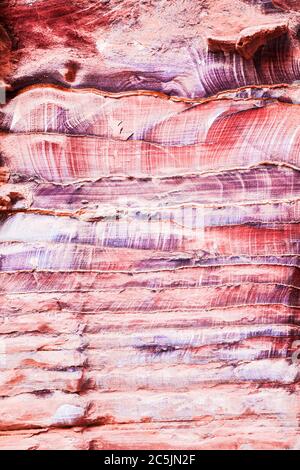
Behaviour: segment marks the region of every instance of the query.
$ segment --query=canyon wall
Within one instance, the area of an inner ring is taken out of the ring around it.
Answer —
[[[0,115],[0,449],[299,449],[300,389],[299,385],[300,263],[300,3],[296,0],[104,0],[78,0],[64,3],[59,0],[3,0],[0,7],[0,78],[2,102]]]

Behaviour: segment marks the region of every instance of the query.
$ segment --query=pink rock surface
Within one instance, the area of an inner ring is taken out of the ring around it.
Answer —
[[[273,3],[275,7],[277,7],[290,11],[288,10],[300,11],[300,5],[298,1],[299,0],[273,0]]]
[[[6,103],[0,106],[0,337],[0,449],[235,449],[299,449],[299,389],[300,255],[300,152],[300,47],[298,35],[297,1],[185,1],[73,1],[65,4],[57,0],[6,0],[1,3],[0,54],[0,77],[6,90]]]
[[[283,23],[254,26],[249,27],[242,30],[237,37],[208,37],[208,49],[213,52],[223,52],[227,53],[232,52],[237,52],[246,59],[251,59],[260,47],[265,45],[269,41],[288,33],[288,24],[284,21]]]

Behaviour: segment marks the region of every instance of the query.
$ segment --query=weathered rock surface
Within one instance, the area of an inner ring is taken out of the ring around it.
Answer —
[[[300,271],[300,45],[297,33],[297,1],[163,1],[74,1],[65,5],[59,0],[3,1],[1,7],[3,27],[0,31],[0,76],[7,86],[7,102],[0,107],[0,449],[299,449],[299,379]]]
[[[11,67],[11,55],[12,43],[10,38],[7,32],[4,27],[0,24],[0,86],[4,86],[5,81],[4,80],[5,77],[9,75]],[[1,98],[1,102],[2,104],[2,100]]]
[[[290,11],[288,10],[300,11],[300,5],[298,0],[273,0],[273,3],[275,7],[277,7]]]
[[[243,29],[237,37],[230,37],[226,38],[218,37],[208,37],[208,49],[213,52],[223,52],[227,53],[237,51],[244,59],[252,59],[259,48],[267,44],[267,42],[288,33],[288,23],[273,23],[275,24],[254,26]]]
[[[191,5],[191,0],[162,0],[153,2],[149,0],[137,3],[133,0],[100,2],[92,0],[76,0],[65,4],[58,0],[35,0],[31,2],[23,0],[2,0],[0,10],[3,23],[12,37],[13,47],[11,59],[11,72],[6,74],[6,81],[15,89],[21,89],[28,85],[37,83],[58,84],[67,87],[90,87],[113,92],[121,92],[140,89],[163,92],[183,97],[197,97],[214,95],[220,91],[255,84],[291,83],[299,78],[300,62],[300,49],[298,40],[294,40],[292,35],[282,34],[259,49],[252,60],[246,59],[233,52],[227,55],[207,51],[207,37],[220,38],[233,37],[238,38],[242,30],[249,28],[264,32],[264,36],[278,25],[289,22],[291,30],[298,25],[294,13],[270,6],[271,2],[242,0],[198,0]],[[255,50],[253,40],[258,38],[251,31],[251,51]],[[265,30],[267,24],[270,31]]]

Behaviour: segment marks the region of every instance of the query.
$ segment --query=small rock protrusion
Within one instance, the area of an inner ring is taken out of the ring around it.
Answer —
[[[244,58],[248,60],[252,58],[259,48],[271,40],[279,37],[287,33],[289,29],[287,21],[279,23],[255,26],[243,29],[237,37],[207,37],[208,46],[208,50],[212,52],[237,52]]]

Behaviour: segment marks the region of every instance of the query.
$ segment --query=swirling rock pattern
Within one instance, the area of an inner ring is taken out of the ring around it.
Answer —
[[[59,0],[4,0],[1,5],[0,50],[0,77],[8,99],[0,108],[0,390],[1,400],[0,449],[300,449],[299,364],[296,345],[299,338],[300,306],[300,45],[298,31],[297,1],[266,0],[133,1],[73,1],[65,5]]]

